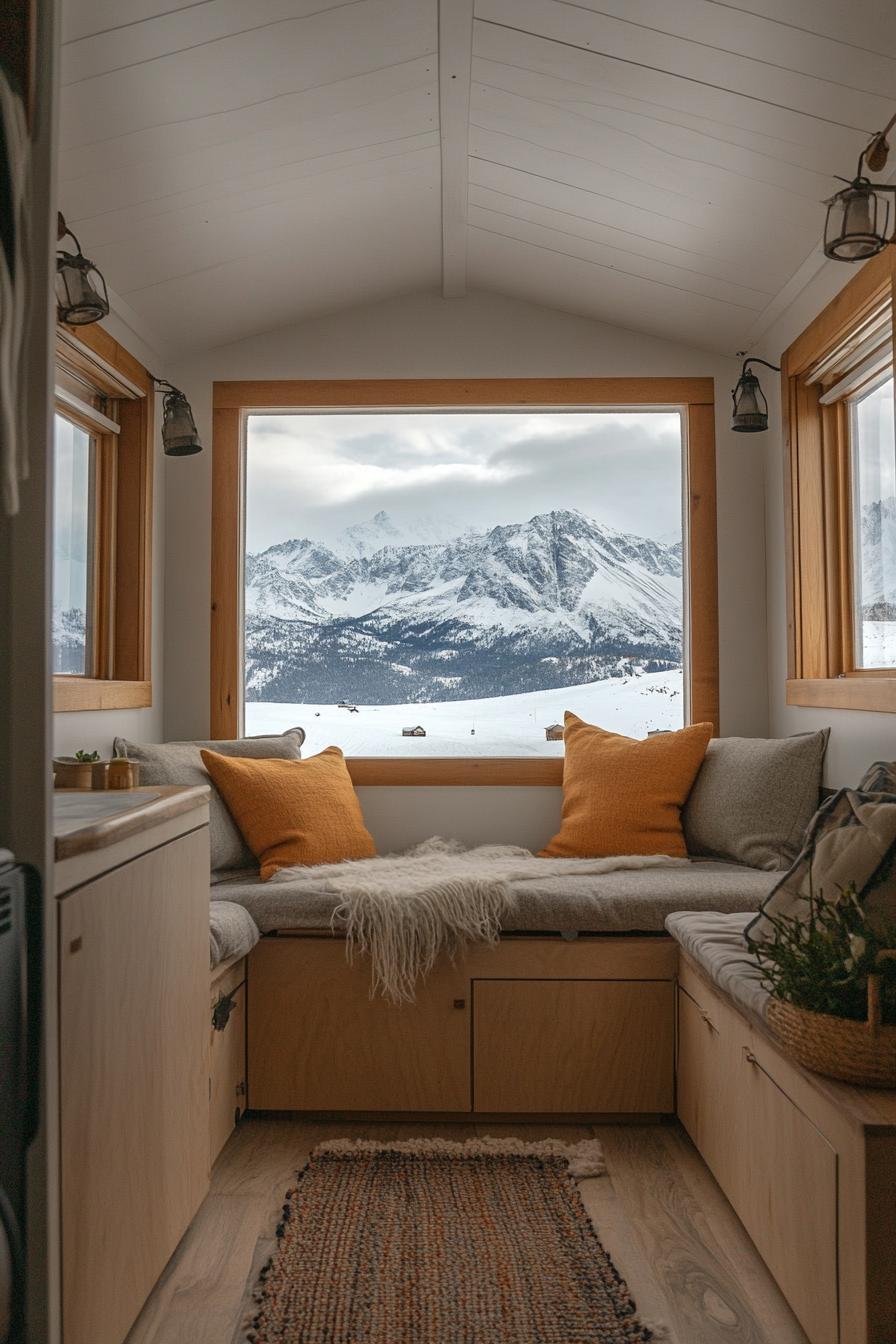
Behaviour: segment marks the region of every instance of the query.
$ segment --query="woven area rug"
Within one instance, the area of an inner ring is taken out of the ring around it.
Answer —
[[[414,1140],[391,1143],[335,1141],[318,1147],[286,1198],[275,1253],[260,1277],[248,1339],[258,1344],[646,1344],[662,1335],[637,1319],[634,1303],[589,1220],[573,1177],[600,1174],[604,1169],[597,1142],[572,1145],[484,1139],[460,1143],[437,1140]]]

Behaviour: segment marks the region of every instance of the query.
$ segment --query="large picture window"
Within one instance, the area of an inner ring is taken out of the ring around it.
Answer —
[[[211,676],[211,735],[305,727],[309,752],[334,743],[344,748],[356,784],[557,784],[562,770],[562,719],[566,709],[621,733],[643,736],[701,719],[719,723],[714,423],[711,379],[426,380],[215,383],[214,390]]]
[[[352,756],[531,756],[563,754],[560,732],[565,709],[633,737],[680,727],[685,719],[681,414],[677,409],[596,411],[249,415],[246,427],[244,599],[245,730],[256,734],[303,724],[311,752],[334,742]]]

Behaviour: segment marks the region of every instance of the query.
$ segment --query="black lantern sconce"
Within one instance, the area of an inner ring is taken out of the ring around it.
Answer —
[[[780,371],[780,367],[758,358],[749,358],[744,361],[741,374],[736,387],[732,390],[733,406],[731,429],[736,432],[762,432],[768,429],[768,405],[757,376],[750,370],[749,365],[757,363],[775,371]]]
[[[863,164],[873,171],[881,171],[886,165],[890,146],[885,136],[896,122],[896,115],[883,130],[875,134],[860,155],[855,176],[852,181],[840,178],[848,184],[828,200],[824,234],[824,254],[831,259],[847,262],[863,261],[879,253],[888,244],[896,242],[896,227],[891,231],[891,198],[896,192],[896,186],[872,182],[863,172]]]
[[[74,253],[58,248],[56,256],[56,270],[55,285],[58,317],[60,321],[69,325],[86,325],[98,321],[109,314],[110,308],[106,283],[101,273],[92,262],[84,257],[80,244],[75,236],[68,228],[62,213],[57,214],[57,240],[60,244],[65,237],[71,238],[76,249]]]
[[[164,454],[177,457],[196,454],[202,451],[202,445],[195,422],[190,404],[184,394],[166,380],[152,377],[157,390],[163,392],[163,422],[161,431]]]

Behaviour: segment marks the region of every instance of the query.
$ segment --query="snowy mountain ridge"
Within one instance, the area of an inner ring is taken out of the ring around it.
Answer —
[[[368,703],[385,703],[400,688],[399,701],[410,701],[408,677],[425,699],[508,693],[534,685],[555,685],[609,675],[621,657],[651,658],[672,666],[680,661],[682,618],[682,548],[613,529],[573,508],[538,514],[524,522],[458,532],[456,524],[428,519],[400,527],[383,511],[368,523],[348,528],[330,544],[299,537],[245,558],[247,687],[256,698],[296,700],[329,698],[309,691],[341,685],[344,693]],[[352,691],[351,676],[362,684]]]

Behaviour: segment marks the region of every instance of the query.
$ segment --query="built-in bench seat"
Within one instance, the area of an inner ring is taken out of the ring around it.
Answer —
[[[563,876],[528,882],[517,887],[514,908],[505,923],[505,932],[663,933],[667,916],[676,911],[755,912],[781,875],[733,863],[697,859],[687,865],[619,871],[599,875]],[[287,882],[261,882],[257,874],[246,872],[216,883],[211,890],[212,902],[233,902],[247,909],[261,932],[329,928],[340,899],[325,890],[310,895],[304,886],[299,898]]]
[[[742,934],[750,916],[681,912],[667,918],[667,928],[680,945],[677,997],[676,1106],[679,1117],[773,1273],[812,1344],[890,1344],[896,1337],[896,1280],[892,1268],[896,1229],[896,1092],[854,1088],[807,1071],[784,1054],[764,1020],[768,997]]]
[[[714,985],[739,1009],[752,1019],[764,1024],[769,993],[763,984],[761,971],[744,938],[744,931],[756,912],[727,914],[710,911],[681,911],[667,916],[666,927],[688,956]]]

